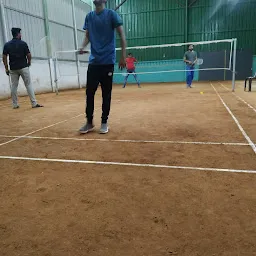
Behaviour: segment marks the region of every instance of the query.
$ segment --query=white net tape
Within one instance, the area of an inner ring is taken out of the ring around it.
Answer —
[[[141,46],[127,47],[127,52],[132,52],[133,56],[138,60],[135,73],[142,76],[144,75],[150,79],[154,82],[159,80],[154,80],[157,73],[161,79],[165,79],[164,73],[181,73],[181,76],[187,72],[186,65],[183,60],[184,53],[187,51],[187,46],[194,45],[194,49],[198,54],[198,61],[194,67],[194,72],[207,71],[216,71],[220,70],[227,71],[233,71],[234,74],[235,67],[233,61],[234,52],[236,41],[236,39],[227,39],[223,40],[206,41],[170,44],[155,45]],[[77,58],[81,61],[83,68],[87,66],[89,61],[89,53],[82,55],[78,55],[78,50],[69,50],[65,51],[56,51],[54,55],[55,65],[55,82],[62,76],[69,76],[80,75],[73,68],[69,68],[66,66],[66,62],[73,63],[75,65]],[[123,72],[118,71],[118,65],[115,66],[114,82],[119,83],[123,81],[122,77],[128,74],[126,70],[122,71]],[[117,62],[121,53],[121,48],[116,48],[117,56]],[[154,76],[150,76],[151,73]],[[233,78],[233,84],[234,82],[234,76]]]

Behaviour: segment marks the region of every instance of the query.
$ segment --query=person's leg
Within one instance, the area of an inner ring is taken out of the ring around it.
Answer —
[[[33,107],[34,107],[38,104],[37,103],[34,91],[32,87],[31,81],[30,72],[28,67],[27,67],[25,68],[24,68],[19,71],[22,78],[24,82],[25,86],[27,90],[28,95],[30,99],[32,106]]]
[[[100,132],[103,133],[107,133],[108,131],[107,125],[108,117],[110,112],[111,100],[112,92],[113,76],[114,66],[112,65],[105,65],[107,66],[103,66],[100,80],[102,92],[102,124],[103,124],[102,128]]]
[[[136,83],[137,81],[138,87],[140,87],[140,83],[137,75],[135,72],[135,70],[133,70],[133,75],[135,79]]]
[[[249,78],[246,78],[245,81],[244,91],[246,91],[247,86],[247,82]]]
[[[186,78],[187,88],[189,88],[191,83],[191,71],[189,66],[187,64],[186,66]]]
[[[191,88],[192,84],[194,77],[194,68],[191,68],[190,75],[190,86]]]
[[[13,108],[19,108],[18,102],[17,91],[19,82],[19,78],[20,76],[18,72],[18,71],[14,70],[16,71],[10,71],[11,87],[11,93]]]
[[[93,130],[94,128],[93,121],[94,105],[94,101],[95,93],[97,90],[99,84],[99,80],[98,78],[100,74],[100,70],[99,66],[93,65],[89,65],[87,73],[87,77],[86,94],[86,105],[85,114],[86,112],[87,123],[81,127],[79,131],[81,134],[85,134]]]
[[[252,82],[253,78],[250,78],[249,81],[249,92],[251,92],[252,88]]]
[[[94,102],[95,94],[97,90],[99,83],[99,78],[101,70],[100,66],[96,65],[89,65],[87,73],[87,77],[86,96],[86,114],[87,122],[91,124],[92,124],[93,120],[94,108]]]
[[[128,78],[130,74],[129,74],[127,70],[127,74],[126,74],[124,83],[123,88],[125,88],[127,83]]]

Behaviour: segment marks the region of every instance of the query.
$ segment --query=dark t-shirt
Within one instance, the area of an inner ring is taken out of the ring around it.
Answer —
[[[9,55],[9,61],[10,69],[13,70],[17,70],[22,69],[29,66],[28,65],[27,56],[30,52],[27,44],[23,41],[15,38],[5,44],[3,51],[3,55]]]
[[[185,59],[192,62],[193,64],[197,58],[197,52],[193,51],[187,51],[186,53],[185,51],[184,57]],[[191,66],[191,65],[187,63],[187,65]]]

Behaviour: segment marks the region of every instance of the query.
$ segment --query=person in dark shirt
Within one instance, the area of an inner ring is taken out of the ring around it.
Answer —
[[[3,60],[5,67],[6,73],[11,79],[11,91],[13,107],[15,109],[19,108],[17,94],[18,85],[20,76],[21,76],[23,80],[25,85],[33,108],[38,108],[43,106],[38,104],[36,100],[34,91],[31,84],[31,79],[29,69],[30,64],[31,66],[31,59],[32,59],[30,51],[26,42],[21,40],[21,28],[12,28],[11,33],[12,31],[13,39],[4,45],[3,54]],[[9,67],[7,59],[9,55]],[[10,70],[9,68],[10,65]]]
[[[188,50],[184,55],[184,61],[186,64],[187,80],[186,78],[187,84],[187,88],[192,88],[192,84],[194,77],[194,73],[195,65],[197,61],[197,53],[198,52],[194,51],[194,47],[192,44],[188,46]]]
[[[95,0],[94,3],[96,7],[96,10],[89,13],[86,17],[83,29],[85,30],[85,37],[80,53],[83,53],[83,49],[87,46],[90,41],[91,45],[91,54],[89,60],[89,65],[87,73],[86,102],[86,111],[87,123],[78,131],[83,134],[88,133],[94,129],[93,121],[94,101],[95,93],[100,82],[101,85],[103,102],[102,105],[102,116],[100,132],[102,134],[108,133],[108,125],[107,123],[110,110],[113,78],[114,66],[116,59],[116,49],[115,51],[116,42],[115,29],[120,36],[122,51],[119,63],[119,68],[125,68],[126,48],[126,42],[123,30],[123,23],[120,17],[115,11],[105,8],[106,0]]]

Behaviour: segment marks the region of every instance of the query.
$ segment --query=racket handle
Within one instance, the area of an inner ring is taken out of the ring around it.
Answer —
[[[87,50],[83,50],[81,51],[82,50],[77,50],[76,53],[79,54],[84,54],[89,53],[91,52]]]

